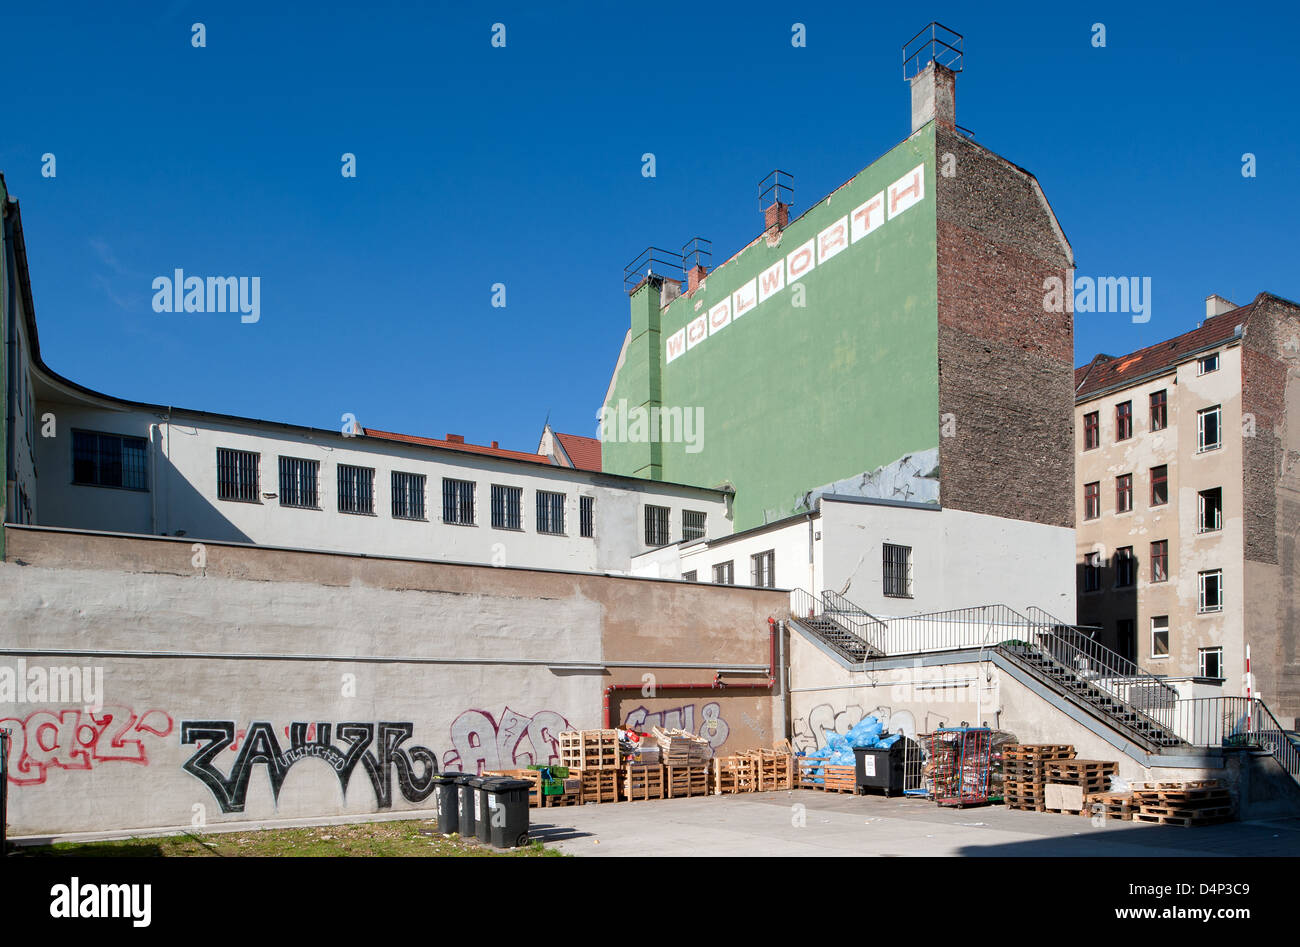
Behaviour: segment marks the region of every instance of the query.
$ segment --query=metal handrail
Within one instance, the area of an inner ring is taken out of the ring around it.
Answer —
[[[885,654],[883,645],[889,626],[883,621],[840,594],[831,590],[824,590],[822,595],[825,611],[832,614],[854,634],[869,644],[873,650]]]
[[[1264,703],[1257,698],[1226,697],[1188,698],[1177,701],[1172,714],[1172,727],[1182,739],[1194,746],[1257,746],[1270,752],[1291,775],[1300,778],[1300,751]]]
[[[821,618],[831,621],[841,633],[856,641],[866,653],[882,653],[876,643],[872,641],[870,636],[872,629],[867,622],[854,619],[844,612],[837,609],[828,607],[824,597],[815,595],[801,588],[793,588],[791,592],[791,615],[794,620]],[[884,629],[883,623],[871,616],[865,616]],[[867,614],[848,602],[854,611],[865,615]]]

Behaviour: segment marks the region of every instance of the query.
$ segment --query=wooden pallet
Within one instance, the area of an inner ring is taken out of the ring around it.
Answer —
[[[577,806],[582,804],[583,798],[581,790],[575,790],[556,795],[542,795],[543,804],[542,807],[547,808]]]
[[[680,766],[668,765],[666,769],[665,780],[668,798],[677,798],[704,795],[709,793],[709,770],[707,766],[700,765]]]
[[[538,808],[543,805],[541,772],[536,770],[522,769],[504,769],[492,771],[484,771],[483,776],[499,776],[529,781],[533,784],[529,791],[529,808]]]
[[[1229,808],[1222,810],[1206,810],[1202,813],[1181,816],[1150,813],[1139,810],[1133,817],[1133,821],[1154,824],[1194,827],[1217,824],[1232,821],[1233,817]],[[1216,814],[1207,814],[1212,812]]]
[[[580,771],[570,770],[571,774],[578,771],[582,784],[582,803],[603,803],[619,801],[619,778],[621,774],[621,770],[601,769],[589,769]]]
[[[758,762],[757,782],[759,791],[789,790],[793,788],[793,757],[789,754],[774,750],[761,750]]]
[[[559,756],[561,765],[576,769],[618,769],[620,764],[620,752],[617,731],[612,729],[604,730],[565,731],[560,733],[557,738]]]
[[[713,762],[713,778],[712,789],[715,795],[757,791],[758,786],[755,761],[741,754],[732,756],[715,758]]]
[[[1054,760],[1064,760],[1073,759],[1077,753],[1072,745],[1062,744],[1007,744],[1002,747],[1002,756],[1004,761],[1038,762]]]
[[[1205,780],[1171,780],[1136,782],[1130,783],[1130,789],[1134,791],[1146,791],[1167,790],[1172,791],[1198,789],[1223,789],[1223,782],[1218,779],[1207,779]]]
[[[1090,816],[1101,816],[1106,819],[1115,819],[1123,821],[1131,821],[1135,808],[1132,795],[1128,793],[1117,793],[1104,792],[1087,794],[1084,799],[1088,809],[1084,814]]]
[[[1045,811],[1042,801],[1017,801],[1004,797],[1004,806],[1008,809],[1022,811],[1035,811],[1040,812]]]
[[[659,799],[663,799],[665,792],[664,767],[660,764],[630,764],[625,767],[622,779],[622,799],[629,801]]]
[[[829,765],[824,767],[825,772],[822,787],[825,791],[852,794],[856,794],[857,790],[856,779],[856,765]]]
[[[1192,789],[1188,790],[1139,790],[1134,792],[1135,800],[1144,805],[1178,804],[1184,807],[1197,806],[1216,806],[1230,803],[1230,793],[1225,789]]]
[[[1090,814],[1086,808],[1082,809],[1056,808],[1049,808],[1045,807],[1036,811],[1043,811],[1048,813],[1069,815],[1076,816]]]

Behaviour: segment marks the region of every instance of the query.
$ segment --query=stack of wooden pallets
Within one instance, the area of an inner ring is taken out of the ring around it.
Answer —
[[[557,739],[561,765],[575,769],[585,770],[594,769],[618,769],[620,761],[617,731],[612,729],[569,731],[560,732]]]
[[[656,726],[652,728],[652,732],[658,742],[660,750],[660,762],[668,766],[707,766],[712,754],[711,745],[707,739],[680,729],[663,729]]]
[[[1003,796],[1005,804],[1010,809],[1034,811],[1043,811],[1045,807],[1044,790],[1046,780],[1045,767],[1048,763],[1073,759],[1076,754],[1074,746],[1062,744],[1008,744],[1002,747]]]
[[[705,765],[670,766],[665,767],[665,782],[668,799],[709,794],[709,767]]]
[[[529,807],[534,808],[539,808],[543,806],[542,784],[542,775],[540,771],[528,769],[501,769],[503,770],[485,771],[483,776],[499,776],[530,781],[532,785],[529,791]]]
[[[642,764],[632,763],[625,766],[622,776],[622,795],[624,800],[630,801],[656,799],[663,799],[665,795],[665,772],[663,764]]]
[[[781,741],[775,748],[750,751],[748,755],[755,765],[757,789],[761,791],[788,790],[793,788],[793,758],[787,741]]]
[[[827,764],[823,759],[807,759],[799,758],[798,763],[799,772],[798,783],[799,788],[852,794],[856,794],[856,765]]]
[[[1084,798],[1085,810],[1084,815],[1124,821],[1131,821],[1133,816],[1133,798],[1131,793],[1127,792],[1121,793],[1103,792],[1086,794]]]
[[[570,770],[571,774],[577,773],[581,779],[583,803],[598,803],[617,802],[619,798],[619,783],[620,769],[596,769]]]
[[[1044,764],[1045,784],[1043,792],[1043,811],[1063,814],[1084,815],[1089,814],[1085,796],[1109,791],[1112,777],[1118,772],[1118,763],[1110,761],[1076,759],[1051,760]]]
[[[1229,793],[1220,780],[1201,780],[1197,781],[1172,781],[1140,782],[1132,784],[1132,794],[1134,809],[1133,820],[1166,825],[1195,826],[1214,824],[1232,820],[1233,812]]]

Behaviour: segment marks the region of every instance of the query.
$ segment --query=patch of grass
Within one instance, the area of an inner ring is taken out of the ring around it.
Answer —
[[[455,835],[446,838],[437,832],[435,821],[409,820],[298,828],[180,835],[95,842],[59,843],[51,846],[11,847],[12,857],[322,857],[378,856],[399,857],[560,857],[561,853],[534,841],[526,847],[502,851]]]

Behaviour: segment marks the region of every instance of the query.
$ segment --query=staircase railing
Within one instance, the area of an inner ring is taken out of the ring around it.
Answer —
[[[814,595],[801,588],[791,589],[791,616],[797,620],[825,619],[833,623],[837,634],[849,640],[861,654],[856,655],[845,649],[845,656],[856,660],[868,655],[883,654],[871,635],[879,636],[876,626],[883,630],[884,624],[842,597],[836,607],[830,607],[823,596]],[[837,607],[846,604],[847,608]]]
[[[1256,698],[1222,696],[1218,697],[1181,699],[1177,702],[1173,714],[1173,730],[1192,746],[1256,746],[1269,751],[1290,774],[1300,780],[1300,751],[1264,703]]]
[[[886,653],[883,646],[888,629],[886,623],[838,593],[831,590],[827,590],[822,593],[822,599],[825,606],[825,613],[845,626],[855,635],[871,645],[872,649],[882,654]]]

